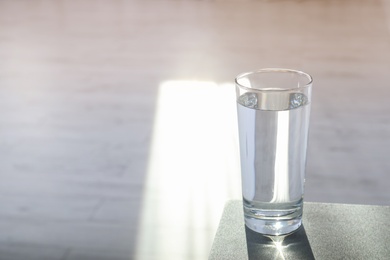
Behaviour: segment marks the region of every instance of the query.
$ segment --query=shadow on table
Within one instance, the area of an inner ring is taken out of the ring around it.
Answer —
[[[276,236],[272,237],[259,234],[251,230],[245,226],[245,227],[248,255],[249,260],[264,259],[293,259],[308,260],[315,259],[308,240],[304,227],[302,226],[294,233],[290,235],[286,236]]]

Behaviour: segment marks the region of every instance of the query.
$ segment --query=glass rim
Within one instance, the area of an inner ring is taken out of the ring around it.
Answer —
[[[243,89],[250,90],[261,91],[270,92],[291,91],[298,89],[306,88],[311,86],[313,81],[313,79],[311,75],[302,71],[292,69],[280,68],[265,68],[263,69],[255,70],[247,72],[240,73],[240,74],[236,76],[235,81],[236,85]],[[306,83],[302,86],[295,87],[291,88],[258,88],[248,87],[243,85],[238,82],[239,79],[249,75],[262,73],[266,73],[269,72],[287,72],[306,77],[308,79],[308,83]]]

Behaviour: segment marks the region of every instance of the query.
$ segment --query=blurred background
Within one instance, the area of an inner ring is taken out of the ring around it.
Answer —
[[[312,75],[314,79],[310,134],[309,139],[305,201],[317,202],[390,205],[390,162],[388,158],[390,143],[390,0],[382,0],[146,0],[0,0],[0,260],[46,260],[207,259],[225,202],[230,199],[241,199],[241,192],[234,84],[234,77],[241,72],[268,67],[283,67],[302,70]]]

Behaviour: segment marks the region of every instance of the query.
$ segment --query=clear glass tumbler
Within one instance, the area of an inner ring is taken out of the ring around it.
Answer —
[[[243,201],[246,226],[256,232],[268,235],[281,235],[290,233],[296,230],[301,226],[303,207],[304,184],[311,98],[312,77],[304,72],[287,69],[263,69],[258,71],[243,73],[235,78],[236,86],[241,168]]]

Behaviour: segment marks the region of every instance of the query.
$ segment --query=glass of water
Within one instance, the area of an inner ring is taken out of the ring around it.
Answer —
[[[247,227],[256,232],[268,235],[282,235],[290,233],[298,229],[301,225],[302,218],[306,157],[311,99],[312,77],[304,72],[287,69],[263,69],[258,71],[243,73],[235,78],[236,85],[241,167],[243,202],[245,221]]]

